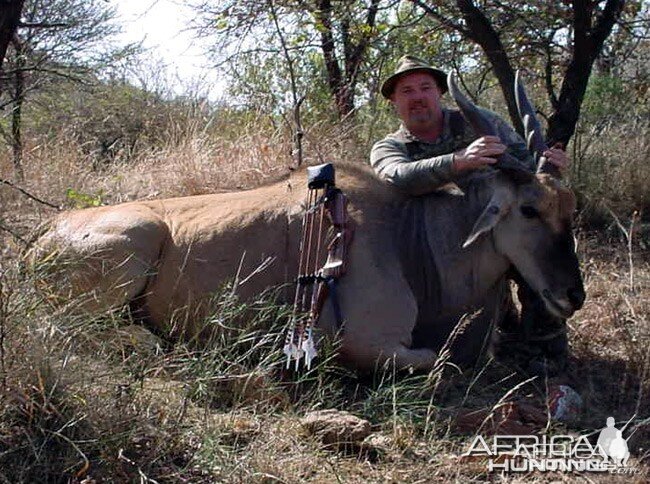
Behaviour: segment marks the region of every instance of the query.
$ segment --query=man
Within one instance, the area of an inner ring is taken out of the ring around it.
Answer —
[[[471,170],[481,169],[495,163],[496,157],[507,150],[528,169],[535,171],[535,161],[527,149],[524,140],[500,117],[490,111],[482,110],[494,123],[498,136],[477,137],[458,111],[443,108],[440,103],[441,96],[448,90],[446,73],[429,65],[415,56],[404,56],[399,61],[396,71],[383,82],[381,94],[390,101],[402,123],[399,129],[374,145],[369,160],[378,176],[407,194],[416,196],[431,192]],[[519,318],[510,297],[507,302],[509,315],[495,332],[495,354],[515,353],[529,371],[539,374],[553,374],[563,369],[566,360],[567,344],[564,322],[550,315],[539,298],[517,274],[512,275],[519,285],[518,296],[522,304],[522,314]],[[563,169],[569,165],[566,153],[559,148],[551,148],[543,153],[551,163]]]
[[[416,195],[428,193],[447,183],[467,171],[481,168],[496,163],[496,156],[507,150],[532,171],[535,167],[533,157],[529,153],[523,140],[507,123],[493,113],[483,110],[494,121],[499,137],[485,136],[478,139],[459,112],[443,108],[440,103],[441,96],[448,90],[445,72],[430,66],[422,60],[413,56],[405,56],[400,59],[395,73],[385,80],[381,88],[382,95],[392,103],[402,123],[399,130],[373,145],[370,159],[371,165],[379,176],[406,193]],[[551,148],[544,153],[550,162],[563,169],[568,165],[566,153],[559,148]]]

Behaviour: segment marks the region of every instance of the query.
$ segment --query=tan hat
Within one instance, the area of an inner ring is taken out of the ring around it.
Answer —
[[[393,92],[398,79],[404,74],[419,71],[428,72],[433,76],[443,94],[448,91],[447,82],[447,74],[443,71],[431,66],[421,59],[415,56],[407,55],[399,59],[395,73],[386,79],[381,86],[381,94],[388,100]]]

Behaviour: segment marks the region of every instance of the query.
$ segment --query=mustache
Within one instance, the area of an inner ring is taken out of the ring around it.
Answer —
[[[410,103],[409,104],[409,109],[412,109],[417,107],[428,108],[429,106],[427,102],[426,101],[418,100],[419,101],[414,101]]]

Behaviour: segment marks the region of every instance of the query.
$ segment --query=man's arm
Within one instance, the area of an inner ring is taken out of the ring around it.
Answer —
[[[379,177],[383,179],[405,193],[414,196],[428,193],[451,181],[452,175],[453,154],[447,154],[415,161],[411,161],[404,145],[395,140],[388,138],[375,143],[371,151],[370,160],[371,165]]]

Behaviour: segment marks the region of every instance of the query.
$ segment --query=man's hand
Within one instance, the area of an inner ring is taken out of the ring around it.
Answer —
[[[484,136],[475,140],[466,148],[458,151],[454,153],[453,170],[458,173],[474,169],[493,164],[497,161],[495,157],[506,151],[506,147],[497,136]]]
[[[552,164],[562,170],[566,169],[569,165],[569,159],[566,153],[562,148],[562,144],[558,143],[551,148],[543,152],[543,156]]]

